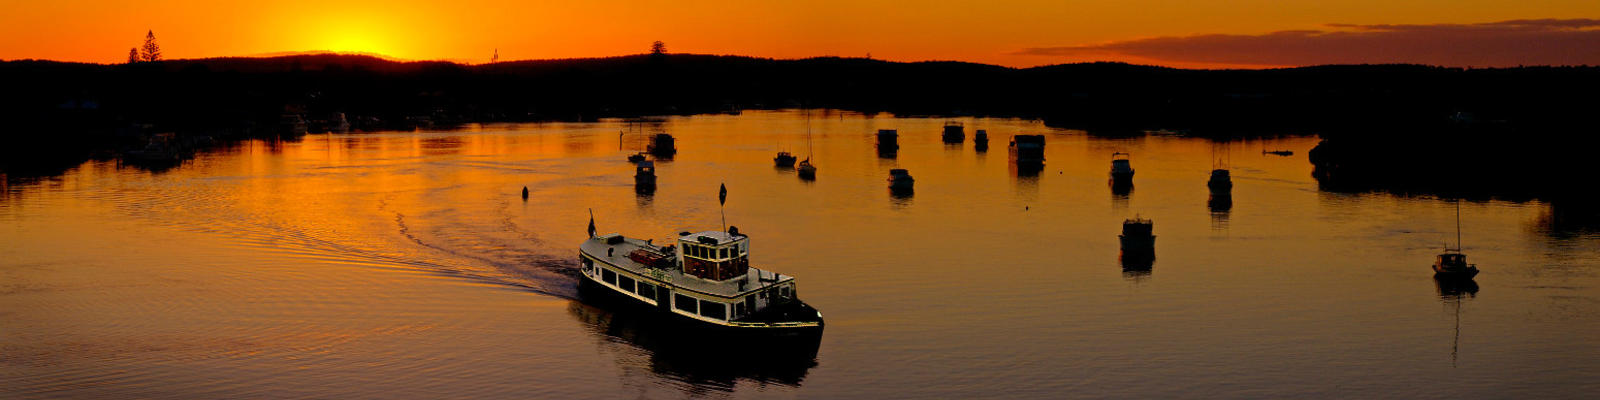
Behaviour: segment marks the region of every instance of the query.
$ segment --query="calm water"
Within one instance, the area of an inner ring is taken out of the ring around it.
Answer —
[[[797,112],[675,118],[633,131],[664,129],[680,139],[677,159],[659,163],[660,189],[650,196],[635,195],[626,156],[643,144],[624,122],[487,125],[460,131],[314,135],[289,143],[250,142],[204,154],[176,169],[158,173],[94,161],[54,179],[11,182],[0,196],[0,398],[71,397],[569,398],[792,397],[806,398],[1321,397],[1584,397],[1600,389],[1600,235],[1555,227],[1548,204],[1469,201],[1460,205],[1466,250],[1483,271],[1476,293],[1437,288],[1428,266],[1443,243],[1454,240],[1454,202],[1432,198],[1319,192],[1304,155],[1316,138],[1226,143],[1167,136],[1109,140],[1017,120],[965,119],[967,130],[988,129],[990,151],[939,143],[940,120],[815,113],[810,122],[818,180],[806,183],[770,161],[779,147],[806,155],[806,119]],[[798,276],[802,297],[823,311],[829,324],[816,353],[697,347],[644,329],[637,317],[582,302],[576,291],[575,254],[592,208],[600,231],[666,239],[681,230],[718,228],[717,186],[728,184],[727,222],[752,235],[754,264]],[[1136,214],[1155,220],[1157,260],[1149,272],[1124,271],[1118,263],[1120,221]],[[1005,145],[1013,134],[1046,134],[1048,165],[1038,176],[1016,176]],[[1216,153],[1227,153],[1235,179],[1233,208],[1208,210],[1205,182]],[[1130,151],[1137,174],[1132,192],[1117,196],[1107,185],[1110,154]],[[892,196],[884,183],[890,168],[908,168],[917,181],[914,196]],[[870,132],[898,128],[902,147],[896,159],[878,158]],[[1263,156],[1261,149],[1295,150],[1293,157]]]

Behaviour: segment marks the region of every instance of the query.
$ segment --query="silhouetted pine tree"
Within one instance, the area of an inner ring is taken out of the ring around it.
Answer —
[[[149,62],[158,61],[161,59],[161,51],[159,46],[156,42],[155,38],[153,34],[153,30],[147,32],[140,56],[140,60]]]
[[[654,41],[651,46],[651,54],[656,55],[661,55],[666,53],[666,47],[663,41]]]
[[[137,48],[130,48],[128,55],[127,63],[132,64],[140,61],[139,54]]]

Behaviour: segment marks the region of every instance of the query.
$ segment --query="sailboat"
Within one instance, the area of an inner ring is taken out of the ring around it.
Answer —
[[[1440,279],[1471,280],[1479,271],[1475,264],[1467,264],[1466,255],[1462,253],[1459,199],[1456,204],[1457,246],[1453,249],[1446,246],[1443,253],[1438,255],[1432,267],[1435,272],[1435,278]]]
[[[815,180],[816,168],[811,162],[812,150],[811,129],[809,117],[809,110],[806,111],[806,123],[807,155],[806,159],[800,162],[797,168],[797,172],[800,178],[808,180]]]

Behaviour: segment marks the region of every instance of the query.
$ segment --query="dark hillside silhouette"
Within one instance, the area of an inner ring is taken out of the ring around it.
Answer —
[[[323,54],[260,58],[217,58],[106,65],[24,60],[0,62],[0,109],[4,114],[5,168],[39,164],[30,159],[78,160],[97,148],[127,146],[141,134],[165,131],[226,138],[283,134],[286,119],[316,121],[341,112],[355,129],[405,129],[491,121],[580,120],[633,115],[710,113],[803,106],[910,115],[978,115],[1038,118],[1052,126],[1083,129],[1095,134],[1133,134],[1163,128],[1209,137],[1297,134],[1321,134],[1330,143],[1316,158],[1338,177],[1362,175],[1353,166],[1377,161],[1383,169],[1411,162],[1437,166],[1444,148],[1434,146],[1448,133],[1451,148],[1474,162],[1516,168],[1534,154],[1551,171],[1592,171],[1585,148],[1594,138],[1600,67],[1546,67],[1471,69],[1402,65],[1352,65],[1263,70],[1190,70],[1111,63],[1070,64],[1021,69],[961,62],[891,62],[859,58],[770,59],[730,56],[671,54],[663,53],[605,58],[515,61],[470,66],[446,62],[397,62],[366,56]],[[1421,169],[1388,170],[1389,177],[1409,181],[1434,179],[1400,177]],[[1545,173],[1545,179],[1570,175]],[[1469,154],[1474,148],[1493,154]],[[1501,174],[1488,166],[1484,174]]]

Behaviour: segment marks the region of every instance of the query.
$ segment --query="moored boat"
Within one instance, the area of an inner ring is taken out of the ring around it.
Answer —
[[[1119,183],[1123,184],[1130,183],[1134,175],[1135,171],[1131,166],[1128,153],[1114,152],[1112,156],[1112,165],[1110,171],[1110,176],[1114,183]]]
[[[893,157],[896,153],[898,149],[897,135],[897,130],[891,129],[879,129],[877,133],[877,149],[880,155],[888,157]]]
[[[975,132],[974,141],[975,150],[980,151],[987,151],[989,139],[986,130],[980,129]]]
[[[914,186],[914,179],[906,169],[891,169],[888,181],[891,190],[903,192],[913,190]]]
[[[1207,185],[1213,194],[1220,195],[1224,195],[1228,194],[1233,186],[1231,179],[1231,175],[1229,169],[1213,169],[1208,180]]]
[[[650,144],[647,147],[647,151],[651,154],[659,158],[669,159],[674,156],[677,151],[675,144],[675,139],[672,135],[665,133],[659,133],[652,136]]]
[[[594,236],[580,244],[581,279],[585,285],[609,294],[614,294],[631,303],[652,308],[698,327],[737,331],[774,333],[786,335],[819,334],[823,327],[823,319],[817,310],[798,298],[795,277],[753,267],[749,264],[750,238],[731,226],[727,231],[681,232],[675,245],[657,246],[650,241],[613,234]]]
[[[1456,201],[1456,208],[1457,246],[1452,249],[1447,244],[1443,253],[1437,255],[1432,267],[1435,272],[1435,277],[1439,279],[1471,280],[1479,271],[1475,264],[1468,264],[1464,253],[1462,253],[1460,219],[1460,208],[1459,201]]]
[[[1153,221],[1135,216],[1137,217],[1124,220],[1122,227],[1122,233],[1119,237],[1121,245],[1121,249],[1124,253],[1137,251],[1141,252],[1148,251],[1153,251],[1155,236],[1153,233]]]
[[[1045,139],[1043,135],[1015,135],[1010,143],[1010,147],[1015,159],[1015,162],[1019,169],[1031,169],[1036,170],[1042,168],[1045,160],[1044,153]]]
[[[655,173],[654,163],[651,161],[639,161],[636,166],[636,170],[635,181],[637,189],[645,190],[654,189],[656,185],[657,177]]]
[[[815,179],[817,168],[812,164],[810,159],[808,158],[805,160],[800,162],[797,172],[800,178],[809,180],[811,179]]]
[[[797,158],[788,151],[779,151],[774,159],[776,166],[785,168],[792,167],[795,165]]]
[[[965,140],[964,127],[962,123],[955,121],[948,121],[943,125],[942,136],[943,142],[949,144],[956,144],[961,143]]]

